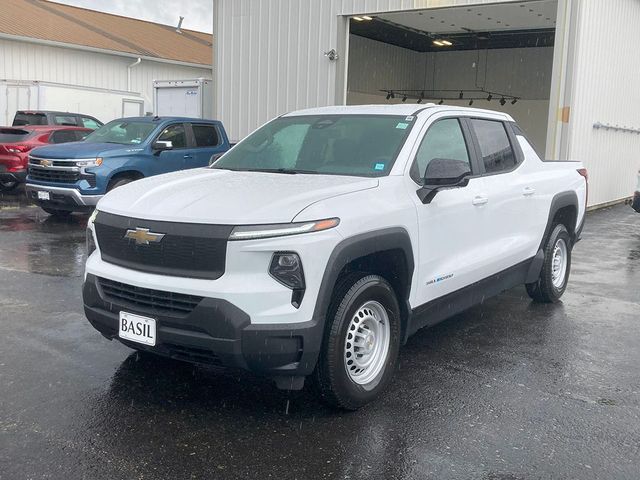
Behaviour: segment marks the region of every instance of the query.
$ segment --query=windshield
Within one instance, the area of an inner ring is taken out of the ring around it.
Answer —
[[[413,124],[414,117],[382,115],[317,115],[284,117],[276,119],[253,133],[213,164],[211,168],[235,170],[264,171],[280,173],[306,173],[363,176],[383,176],[388,174]]]
[[[126,145],[139,144],[146,140],[157,125],[151,122],[130,121],[115,120],[104,125],[87,136],[84,141],[88,143],[114,143]]]
[[[46,115],[41,113],[33,113],[17,112],[14,118],[13,126],[32,125],[46,125],[47,123]]]
[[[33,132],[27,130],[11,128],[0,128],[0,143],[6,143],[23,141],[27,139],[32,136]]]

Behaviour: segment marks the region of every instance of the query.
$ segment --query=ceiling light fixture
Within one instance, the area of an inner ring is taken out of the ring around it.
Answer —
[[[353,20],[360,21],[358,22],[364,21],[364,18],[356,16],[352,17]]]
[[[364,14],[361,18],[364,20],[369,21],[373,20],[373,18],[369,16],[365,15]]]
[[[440,40],[435,40],[434,39],[433,44],[439,46],[444,46],[444,42],[443,44]]]
[[[440,40],[441,43],[446,46],[451,46],[453,45],[451,41],[445,40]]]

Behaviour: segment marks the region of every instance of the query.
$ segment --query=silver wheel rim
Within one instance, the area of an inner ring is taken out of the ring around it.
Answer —
[[[390,346],[390,324],[387,312],[383,305],[376,301],[367,301],[354,314],[348,327],[345,341],[344,354],[345,365],[348,376],[354,383],[364,386],[375,380],[385,366]]]
[[[559,289],[563,287],[567,270],[568,256],[568,252],[566,242],[562,239],[558,239],[555,244],[553,252],[551,270],[553,286]]]

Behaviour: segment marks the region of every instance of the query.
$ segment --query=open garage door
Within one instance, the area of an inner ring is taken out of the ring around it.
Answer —
[[[534,143],[541,154],[545,153],[549,118],[549,103],[553,69],[557,0],[543,0],[485,5],[442,8],[357,16],[350,20],[347,104],[406,102],[429,102],[478,107],[505,112],[513,116]]]

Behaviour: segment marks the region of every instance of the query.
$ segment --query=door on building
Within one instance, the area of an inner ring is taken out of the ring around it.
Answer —
[[[122,117],[135,117],[144,115],[144,106],[142,101],[123,99],[122,110]]]

